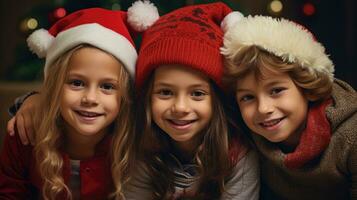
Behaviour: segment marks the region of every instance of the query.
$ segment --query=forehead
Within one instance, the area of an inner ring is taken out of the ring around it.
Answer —
[[[154,73],[154,80],[159,80],[174,81],[178,81],[177,84],[182,84],[189,80],[194,80],[208,82],[208,77],[199,71],[188,66],[184,65],[176,64],[172,64],[174,65],[161,65],[157,67]]]
[[[268,85],[276,83],[291,83],[292,81],[288,73],[273,71],[266,68],[262,68],[262,70],[257,73],[257,71],[250,71],[246,74],[238,78],[236,83],[236,87],[239,88],[253,87],[257,87],[263,85]]]

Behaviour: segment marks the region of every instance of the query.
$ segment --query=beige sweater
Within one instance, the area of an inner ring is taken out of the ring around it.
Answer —
[[[339,80],[335,80],[332,96],[335,104],[326,107],[326,115],[330,123],[332,131],[331,140],[327,148],[320,157],[315,159],[313,163],[296,170],[288,169],[284,166],[283,161],[286,155],[274,144],[256,134],[252,134],[260,154],[261,162],[261,183],[262,181],[261,196],[262,199],[298,199],[296,200],[319,199],[323,200],[332,199],[357,199],[357,103],[357,96],[355,91],[347,84]]]

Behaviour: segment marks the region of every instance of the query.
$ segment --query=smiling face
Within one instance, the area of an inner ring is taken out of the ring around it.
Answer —
[[[249,72],[246,76],[244,76],[237,81],[236,99],[239,106],[242,117],[247,126],[254,132],[264,137],[271,142],[280,142],[289,144],[298,142],[301,132],[304,128],[308,109],[308,101],[305,97],[302,92],[294,83],[287,73],[274,72],[263,69],[264,76],[257,79],[253,72]]]
[[[183,150],[191,150],[198,146],[200,138],[202,132],[208,125],[212,116],[212,104],[211,89],[207,78],[195,70],[179,65],[163,65],[155,70],[154,75],[153,88],[151,96],[152,117],[155,122],[162,130],[168,134],[177,145],[177,146]]]
[[[73,54],[69,62],[69,69],[67,79],[63,87],[60,108],[60,112],[65,122],[66,134],[70,134],[71,137],[92,137],[103,136],[106,132],[107,128],[115,119],[119,111],[120,103],[118,86],[119,88],[118,78],[120,71],[121,65],[113,56],[95,48],[86,47],[78,50]]]

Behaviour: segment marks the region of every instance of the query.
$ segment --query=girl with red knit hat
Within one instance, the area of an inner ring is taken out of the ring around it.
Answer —
[[[227,84],[235,95],[243,120],[251,131],[261,159],[262,199],[319,199],[323,200],[332,199],[357,199],[357,92],[345,82],[333,78],[334,67],[332,62],[326,54],[323,46],[315,40],[312,34],[300,25],[285,19],[276,19],[264,16],[251,16],[244,18],[236,19],[234,25],[229,28],[224,37],[224,47],[221,52],[227,57],[226,79]]]
[[[135,73],[135,67],[137,56],[136,49],[127,27],[127,20],[131,20],[130,15],[122,11],[115,11],[98,8],[91,8],[74,12],[55,23],[49,30],[41,29],[31,34],[27,41],[31,50],[35,52],[39,57],[45,57],[44,81],[41,94],[36,96],[39,100],[35,103],[39,105],[33,118],[36,129],[34,136],[34,146],[23,146],[17,133],[15,137],[6,136],[0,156],[0,199],[106,199],[110,196],[115,199],[123,199],[122,185],[128,178],[127,173],[132,152],[133,137],[131,137],[133,121],[132,110],[132,84]],[[157,9],[147,2],[138,2],[136,6],[147,6],[152,9]]]
[[[230,123],[223,102],[225,98],[222,89],[223,58],[219,50],[222,43],[223,33],[219,25],[223,19],[231,10],[223,3],[202,4],[181,8],[163,16],[144,32],[137,62],[135,85],[138,92],[138,103],[136,139],[139,153],[138,159],[140,164],[134,171],[128,186],[124,190],[126,199],[258,199],[259,189],[259,169],[256,155],[243,140],[243,134]]]

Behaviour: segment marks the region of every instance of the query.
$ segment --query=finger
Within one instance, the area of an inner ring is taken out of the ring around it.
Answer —
[[[28,143],[27,135],[26,132],[24,119],[23,115],[19,114],[17,117],[16,125],[20,139],[24,145],[27,145]]]
[[[14,136],[15,132],[15,126],[16,118],[15,116],[13,117],[8,121],[7,126],[7,131],[10,136]]]

